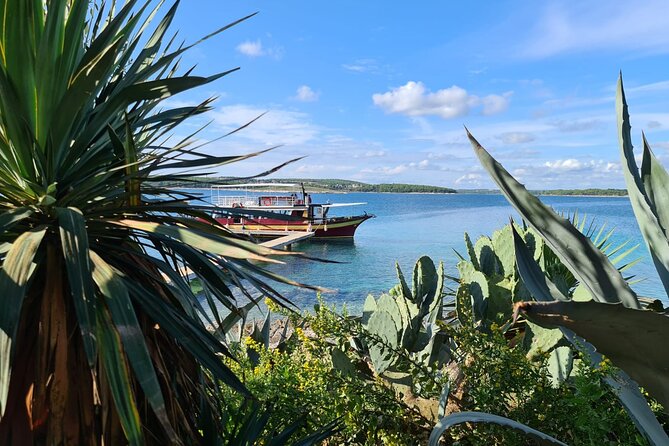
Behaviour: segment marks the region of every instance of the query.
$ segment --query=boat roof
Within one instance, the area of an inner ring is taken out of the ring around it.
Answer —
[[[292,183],[246,183],[244,184],[236,184],[214,185],[210,186],[213,188],[225,188],[232,189],[260,187],[296,187],[299,185]]]

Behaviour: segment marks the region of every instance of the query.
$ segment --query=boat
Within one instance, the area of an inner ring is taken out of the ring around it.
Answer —
[[[211,202],[217,209],[214,213],[214,219],[236,233],[248,233],[257,236],[275,237],[282,232],[313,232],[313,237],[319,239],[339,239],[352,238],[360,224],[375,216],[365,213],[349,216],[329,216],[331,209],[336,208],[365,205],[365,202],[347,203],[314,203],[310,194],[306,192],[303,185],[280,183],[251,183],[247,184],[221,185],[211,185]],[[299,192],[272,192],[277,189],[299,188]],[[231,191],[244,191],[244,195],[231,195]]]

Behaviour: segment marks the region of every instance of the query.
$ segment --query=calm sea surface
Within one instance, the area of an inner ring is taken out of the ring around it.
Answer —
[[[481,235],[491,235],[493,231],[508,223],[510,217],[519,218],[501,195],[454,194],[450,195],[430,194],[396,194],[350,193],[346,194],[313,194],[314,202],[367,202],[365,206],[337,209],[339,215],[365,211],[377,216],[359,227],[353,242],[313,241],[296,244],[294,249],[310,256],[342,262],[336,265],[291,258],[286,265],[271,265],[272,270],[301,282],[322,286],[335,291],[324,296],[326,301],[340,306],[345,303],[352,312],[359,312],[368,293],[378,295],[396,284],[395,261],[399,263],[406,275],[410,276],[415,261],[422,255],[428,255],[437,263],[443,260],[447,274],[456,275],[457,257],[454,250],[465,254],[463,235],[466,231],[474,241]],[[628,241],[639,246],[630,258],[642,258],[628,272],[643,280],[633,286],[638,294],[667,300],[644,244],[627,198],[605,197],[552,197],[542,197],[542,201],[560,212],[584,215],[599,226],[606,224],[607,228],[615,229],[614,240],[621,242]],[[277,287],[302,308],[311,308],[316,300],[315,292],[287,287]],[[208,191],[203,191],[204,197],[208,196]]]

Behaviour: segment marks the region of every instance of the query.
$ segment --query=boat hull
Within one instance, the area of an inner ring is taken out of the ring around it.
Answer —
[[[238,232],[252,231],[260,233],[263,231],[270,231],[274,232],[279,231],[309,231],[314,232],[314,238],[326,239],[331,238],[350,238],[354,237],[355,232],[359,225],[373,216],[365,214],[360,216],[327,218],[323,221],[315,222],[310,222],[309,220],[287,221],[276,219],[255,219],[245,218],[241,221],[236,221],[232,218],[218,218],[217,221],[233,231]],[[271,235],[272,238],[277,235]]]

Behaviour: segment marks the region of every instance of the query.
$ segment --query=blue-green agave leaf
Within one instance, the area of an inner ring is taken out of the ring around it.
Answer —
[[[641,308],[634,293],[618,271],[603,253],[594,246],[592,242],[566,219],[561,217],[526,190],[524,186],[517,181],[484,149],[468,131],[469,139],[481,163],[512,205],[535,231],[539,233],[547,244],[580,282],[584,284],[598,301],[609,302],[620,302],[631,308]]]
[[[653,160],[649,150],[647,156],[645,177],[649,180],[645,182],[652,188],[650,198],[646,193],[645,187],[637,166],[631,140],[631,128],[628,108],[623,87],[622,76],[618,78],[616,105],[619,141],[622,165],[628,191],[629,198],[642,234],[647,245],[654,263],[665,289],[669,294],[669,243],[667,239],[666,229],[661,225],[650,199],[659,199],[662,194],[658,184],[662,179],[657,167],[652,169]],[[657,182],[651,179],[653,175],[655,169],[655,174]]]
[[[567,446],[566,444],[544,433],[523,424],[510,419],[489,413],[479,412],[458,412],[450,415],[441,419],[437,424],[431,433],[428,442],[429,446],[439,446],[441,437],[446,430],[456,425],[466,423],[490,423],[511,428],[524,434],[533,440],[539,445],[554,446],[554,445]]]

